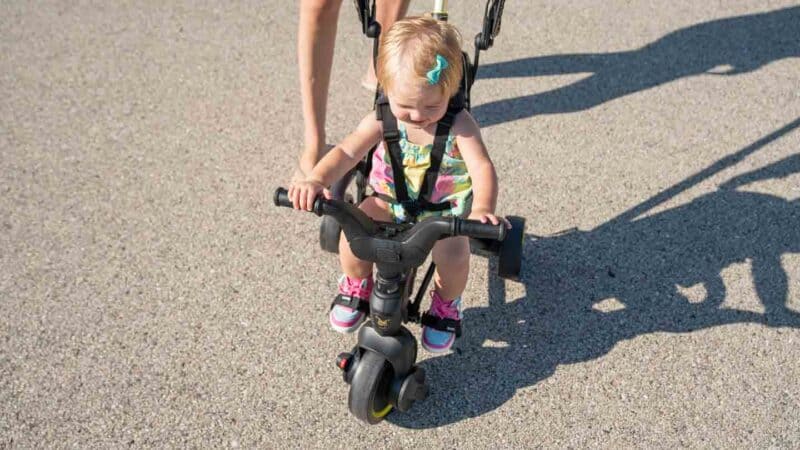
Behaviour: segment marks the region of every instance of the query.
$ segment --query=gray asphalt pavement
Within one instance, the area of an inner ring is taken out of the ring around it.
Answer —
[[[501,178],[500,213],[527,217],[522,282],[498,280],[493,262],[475,257],[465,299],[465,335],[452,354],[419,356],[433,386],[429,399],[370,428],[347,412],[347,389],[332,359],[355,342],[328,329],[326,315],[338,273],[337,258],[318,249],[319,218],[272,206],[273,189],[287,183],[302,143],[302,124],[295,55],[297,4],[271,0],[232,2],[0,2],[0,448],[239,448],[508,448],[512,447],[581,448],[800,448],[800,30],[800,7],[792,1],[668,2],[508,1],[499,38],[483,57],[472,108]],[[371,95],[359,86],[370,48],[347,1],[340,18],[328,120],[329,141],[341,139],[370,107]],[[470,54],[484,2],[451,2],[451,21],[462,29]],[[411,12],[424,11],[429,2],[414,1]]]

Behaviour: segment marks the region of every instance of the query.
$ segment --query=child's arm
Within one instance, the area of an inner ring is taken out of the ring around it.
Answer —
[[[472,209],[469,218],[479,220],[484,223],[489,222],[497,226],[501,222],[511,227],[505,219],[496,217],[495,213],[498,191],[497,177],[493,163],[489,157],[488,152],[481,138],[479,126],[467,111],[463,111],[456,116],[453,127],[453,131],[456,136],[457,145],[467,167],[472,183],[473,194]]]
[[[289,189],[289,197],[292,201],[296,209],[304,209],[310,211],[313,206],[314,199],[320,192],[324,192],[326,197],[330,195],[325,190],[329,185],[341,178],[360,161],[361,161],[370,149],[380,141],[382,135],[380,122],[375,118],[375,114],[371,112],[363,118],[358,127],[339,144],[329,151],[314,167],[311,172],[305,180],[293,182]]]

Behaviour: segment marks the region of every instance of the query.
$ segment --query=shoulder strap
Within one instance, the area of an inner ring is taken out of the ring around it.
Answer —
[[[431,155],[431,163],[424,176],[418,199],[414,200],[409,198],[402,163],[402,151],[399,143],[400,135],[396,118],[391,111],[388,100],[385,96],[380,96],[376,103],[376,118],[382,122],[383,130],[383,136],[389,155],[393,173],[396,200],[401,204],[409,215],[415,219],[423,210],[434,211],[448,210],[451,206],[448,202],[438,203],[432,203],[428,200],[432,197],[448,138],[455,116],[464,108],[463,97],[454,97],[451,101],[445,116],[438,122]]]
[[[405,180],[402,161],[402,151],[399,143],[400,135],[396,118],[391,111],[388,101],[385,97],[381,97],[376,106],[376,114],[378,119],[382,121],[383,137],[385,143],[388,151],[392,169],[395,187],[396,200],[405,206],[409,201]]]
[[[449,203],[434,204],[430,202],[433,194],[438,177],[442,159],[445,152],[448,138],[455,116],[461,109],[449,108],[443,118],[438,122],[432,150],[430,155],[431,161],[430,166],[426,172],[420,190],[419,201],[423,204],[423,209],[434,210],[442,210],[450,208]]]

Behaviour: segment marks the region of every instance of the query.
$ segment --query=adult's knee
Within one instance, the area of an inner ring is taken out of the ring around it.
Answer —
[[[322,16],[328,14],[338,14],[338,13],[342,0],[302,0],[300,7],[307,12],[315,16]]]

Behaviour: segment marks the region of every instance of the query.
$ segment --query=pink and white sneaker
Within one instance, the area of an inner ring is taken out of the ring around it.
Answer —
[[[372,276],[362,279],[351,278],[343,274],[339,280],[338,287],[339,293],[333,301],[329,315],[329,321],[332,328],[336,331],[342,333],[351,333],[357,329],[363,322],[369,310],[369,299],[373,286]]]
[[[424,314],[422,320],[423,326],[421,339],[423,348],[432,353],[442,353],[448,351],[452,346],[456,337],[460,336],[461,332],[461,321],[462,317],[461,306],[461,298],[459,297],[451,301],[445,301],[436,291],[431,291],[432,302],[430,310]]]

